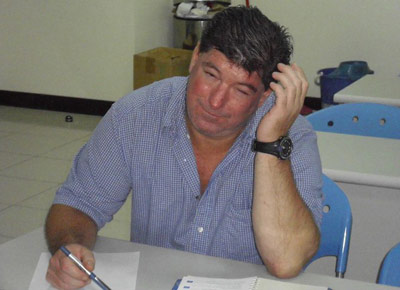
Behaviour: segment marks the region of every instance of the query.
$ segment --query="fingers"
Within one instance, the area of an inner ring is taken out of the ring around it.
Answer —
[[[304,100],[308,90],[309,84],[305,75],[304,71],[295,63],[293,63],[292,66],[293,69],[296,74],[296,76],[300,79],[301,83],[301,89],[302,99]]]
[[[302,106],[308,89],[308,82],[303,71],[300,67],[295,64],[289,65],[281,64],[281,62],[278,66],[279,72],[274,72],[272,76],[278,83],[272,82],[270,85],[271,88],[275,93],[277,97],[277,103],[285,106],[290,105],[294,105],[297,107]]]
[[[81,248],[81,253],[78,258],[80,258],[80,259],[87,270],[88,269],[89,271],[93,271],[95,266],[95,261],[93,253],[91,251],[84,247]]]
[[[289,65],[279,63],[278,66],[278,70],[271,75],[275,81],[270,83],[270,88],[274,91],[276,98],[275,104],[267,114],[262,119],[257,129],[257,138],[264,141],[275,140],[280,136],[286,135],[290,128],[295,121],[301,111],[308,88],[308,82],[302,69],[295,64]]]
[[[63,253],[59,249],[53,256],[50,260],[48,270],[46,275],[46,279],[50,284],[58,289],[74,289],[81,288],[85,286],[91,282],[89,276],[78,268],[71,259],[70,259]],[[68,245],[68,249],[72,252],[71,253],[81,260],[83,264],[89,271],[93,271],[95,262],[94,257],[92,252],[86,248],[79,245]]]

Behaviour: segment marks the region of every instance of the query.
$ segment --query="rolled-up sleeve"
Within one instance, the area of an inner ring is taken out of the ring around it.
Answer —
[[[83,146],[74,159],[73,164],[66,181],[58,190],[53,203],[69,205],[85,213],[93,219],[99,228],[103,227],[105,223],[111,221],[113,216],[124,203],[130,190],[131,186],[129,175],[129,171],[123,150],[119,140],[117,115],[115,106],[113,106],[102,119],[87,144]]]

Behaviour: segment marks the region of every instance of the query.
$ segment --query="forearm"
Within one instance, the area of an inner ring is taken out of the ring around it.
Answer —
[[[257,248],[269,272],[281,278],[288,278],[297,275],[309,259],[314,255],[318,248],[319,244],[319,231],[313,220],[312,214],[303,201],[297,190],[290,166],[290,160],[282,161],[271,155],[261,153],[257,153],[255,161],[254,193],[253,202],[253,224]]]
[[[58,204],[51,206],[46,220],[45,233],[47,243],[49,251],[54,254],[62,245],[76,243],[84,246],[89,249],[93,248],[96,240],[97,232],[97,226],[91,218],[82,212],[71,207],[63,205]]]

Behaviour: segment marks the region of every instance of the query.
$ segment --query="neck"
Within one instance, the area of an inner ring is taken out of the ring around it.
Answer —
[[[220,154],[228,152],[234,143],[239,134],[227,136],[217,137],[212,137],[202,134],[195,129],[192,125],[189,120],[186,120],[189,135],[191,140],[192,146],[196,149],[200,151],[206,151],[212,153]]]

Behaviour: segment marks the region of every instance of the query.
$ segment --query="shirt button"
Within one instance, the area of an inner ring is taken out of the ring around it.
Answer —
[[[183,159],[184,162],[188,161],[186,160],[188,159]]]
[[[187,138],[190,139],[190,135],[188,134],[186,134]]]
[[[204,231],[204,228],[202,227],[198,227],[197,230],[200,234],[201,233]]]

